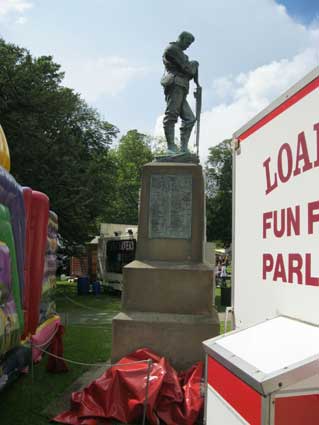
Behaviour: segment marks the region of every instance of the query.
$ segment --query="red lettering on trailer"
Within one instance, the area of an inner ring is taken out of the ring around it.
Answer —
[[[304,257],[298,253],[289,253],[286,259],[284,257],[282,253],[278,253],[275,257],[269,253],[265,253],[262,260],[263,280],[269,279],[275,282],[280,281],[284,283],[293,283],[293,277],[296,276],[298,284],[303,284],[309,286],[319,286],[319,276],[312,276],[312,256],[310,253],[306,253]]]
[[[294,172],[294,176],[296,176],[300,174],[301,173],[301,169],[299,164],[302,160],[304,164],[302,168],[302,172],[304,172],[309,170],[314,167],[313,166],[310,161],[309,156],[307,145],[304,132],[301,132],[298,136],[297,149],[296,160],[296,164]]]
[[[279,182],[283,183],[287,183],[290,179],[310,170],[315,167],[319,167],[319,123],[315,123],[313,128],[316,133],[316,158],[312,163],[309,156],[308,147],[306,137],[304,132],[300,132],[297,137],[297,143],[295,156],[289,143],[283,143],[280,147],[277,154],[277,170],[273,171],[271,168],[271,157],[269,157],[262,163],[265,170],[266,186],[265,194],[267,195],[278,187]]]
[[[302,284],[302,272],[303,260],[301,255],[296,253],[297,254],[289,254],[288,259],[288,282],[293,282],[293,276],[296,275],[298,284]]]
[[[263,239],[266,239],[267,235],[267,229],[271,229],[271,224],[269,219],[273,218],[272,217],[273,212],[271,211],[263,213]]]
[[[273,280],[276,281],[279,279],[286,283],[287,281],[287,280],[284,263],[282,254],[278,254],[277,257],[274,269]]]
[[[308,203],[308,233],[309,235],[314,233],[314,223],[319,222],[319,201],[316,201]]]
[[[276,188],[278,185],[277,178],[277,174],[275,171],[273,182],[271,182],[270,168],[270,164],[271,158],[269,157],[264,161],[263,165],[265,169],[266,175],[266,195]]]
[[[292,173],[292,167],[293,163],[292,156],[292,151],[290,146],[288,143],[284,143],[280,148],[278,154],[277,162],[278,174],[279,178],[282,183],[286,183],[290,178]],[[284,163],[286,163],[286,167],[288,169],[284,171]],[[283,156],[287,158],[284,162]]]
[[[278,215],[279,215],[278,211],[274,211],[274,234],[277,238],[281,238],[284,235],[285,231],[285,219],[286,215],[285,213],[285,209],[281,209],[280,213],[280,220],[278,219]],[[280,221],[280,226],[279,224]]]
[[[284,236],[288,236],[288,237],[293,235],[298,236],[300,235],[300,206],[296,205],[295,207],[284,208],[279,211],[270,211],[263,213],[263,239],[266,239],[267,237],[268,230],[272,231],[272,233],[276,238],[280,238]]]
[[[263,272],[263,280],[266,280],[267,276],[267,273],[272,271],[274,262],[273,257],[272,255],[268,253],[264,253],[263,256],[263,268],[262,266]]]
[[[306,254],[306,268],[305,266],[306,272],[305,283],[306,285],[315,286],[319,286],[319,278],[311,276],[311,254]]]

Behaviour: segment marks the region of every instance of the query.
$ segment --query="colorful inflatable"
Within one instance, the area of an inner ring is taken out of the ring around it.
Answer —
[[[0,166],[0,203],[8,208],[10,213],[12,227],[14,238],[18,270],[21,301],[23,301],[24,275],[24,265],[25,243],[25,210],[22,189],[11,175],[4,169]]]
[[[4,168],[6,171],[10,172],[10,155],[8,146],[4,132],[0,124],[0,166]]]
[[[23,330],[23,317],[21,297],[20,291],[19,278],[17,264],[15,245],[13,233],[11,223],[10,214],[8,208],[0,204],[0,240],[5,243],[9,250],[8,254],[10,259],[9,261],[10,265],[10,286],[12,294],[15,304],[15,308],[18,315],[19,321],[19,326],[22,332]]]
[[[37,329],[37,331],[31,338],[32,343],[34,346],[32,349],[32,358],[35,363],[39,362],[42,357],[43,353],[40,349],[36,348],[39,347],[46,350],[49,346],[54,336],[57,332],[61,324],[60,316],[53,316],[45,322],[40,325]]]
[[[40,309],[40,323],[42,323],[46,320],[53,316],[56,312],[56,307],[54,297],[54,292],[56,285],[56,272],[57,264],[56,260],[57,244],[58,218],[56,214],[50,210],[49,215],[48,231],[47,240],[45,260],[44,275],[42,289],[42,295]]]
[[[39,323],[40,309],[40,304],[42,292],[42,285],[44,273],[44,267],[48,228],[49,212],[49,199],[45,194],[32,190],[28,188],[24,188],[24,198],[27,199],[26,206],[27,227],[26,234],[26,255],[25,268],[26,284],[24,290],[24,302],[25,318],[24,335],[27,336],[34,333]]]
[[[4,354],[14,347],[18,345],[20,340],[20,329],[16,306],[13,296],[11,279],[11,263],[10,252],[8,246],[2,242],[0,242],[0,356]]]
[[[0,390],[13,381],[21,373],[26,371],[32,357],[34,361],[39,361],[42,353],[36,346],[48,349],[51,345],[53,350],[61,350],[63,330],[59,316],[55,316],[55,307],[52,297],[52,290],[55,281],[57,234],[57,216],[51,211],[49,221],[49,200],[46,195],[30,188],[22,188],[9,173],[10,169],[10,156],[3,130],[0,125]],[[21,334],[24,338],[21,344]],[[41,308],[41,322],[40,319],[40,304]],[[60,364],[56,369],[61,368]]]

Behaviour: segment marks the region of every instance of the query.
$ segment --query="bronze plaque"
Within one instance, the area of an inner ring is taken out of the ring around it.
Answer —
[[[151,176],[150,187],[149,222],[149,238],[191,239],[192,207],[192,176],[189,174],[167,175],[159,174]]]

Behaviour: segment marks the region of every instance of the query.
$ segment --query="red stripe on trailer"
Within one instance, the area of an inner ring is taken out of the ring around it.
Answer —
[[[214,358],[208,357],[207,380],[209,385],[226,401],[251,425],[261,425],[262,415],[262,396],[215,360]]]
[[[275,425],[312,425],[319,424],[319,394],[308,395],[279,398],[275,399]]]
[[[300,90],[269,113],[251,127],[242,133],[238,138],[241,142],[242,141],[276,117],[310,93],[314,90],[319,87],[319,76],[312,81]]]

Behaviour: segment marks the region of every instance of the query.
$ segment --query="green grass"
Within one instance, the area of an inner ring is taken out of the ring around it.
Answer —
[[[87,366],[69,365],[69,372],[61,374],[51,374],[46,371],[47,358],[43,358],[40,364],[34,366],[34,380],[33,384],[31,373],[20,378],[8,388],[0,393],[0,425],[45,425],[49,423],[47,418],[39,415],[48,405],[52,401],[64,392],[66,388],[89,368]],[[97,363],[106,361],[110,358],[111,346],[111,324],[104,324],[103,327],[68,325],[65,330],[64,343],[64,357],[86,363]],[[57,292],[57,312],[80,313],[84,311],[94,312],[85,308],[95,309],[96,312],[117,312],[120,307],[120,298],[102,294],[97,297],[93,295],[77,296],[72,285],[65,287],[59,285]],[[75,305],[72,301],[79,303]]]
[[[69,365],[69,372],[62,374],[51,374],[46,371],[47,358],[43,358],[40,364],[34,366],[34,379],[33,384],[31,374],[23,376],[0,394],[0,425],[47,425],[50,419],[43,416],[42,412],[53,400],[57,398],[82,374],[89,368],[87,366]],[[111,323],[100,325],[91,325],[90,326],[70,324],[66,326],[64,340],[64,357],[86,363],[100,363],[109,359],[111,350]],[[120,297],[103,294],[99,296],[89,295],[78,296],[75,283],[59,282],[56,292],[57,309],[58,313],[66,313],[74,317],[87,313],[94,316],[94,312],[115,314],[120,310]],[[220,305],[221,293],[220,288],[216,288],[216,305],[219,312],[225,311],[225,307]],[[224,333],[224,323],[221,322],[221,333]],[[226,331],[231,330],[229,322]]]
[[[103,293],[97,296],[92,294],[86,295],[77,295],[77,288],[75,283],[67,283],[63,281],[58,281],[55,297],[57,302],[57,312],[82,312],[86,310],[88,311],[107,312],[116,312],[120,310],[121,299],[119,295],[107,294]]]
[[[224,334],[225,325],[224,321],[221,321],[220,324],[220,334]],[[231,325],[231,321],[228,321],[227,324],[227,331],[225,332],[230,332],[232,330]]]

